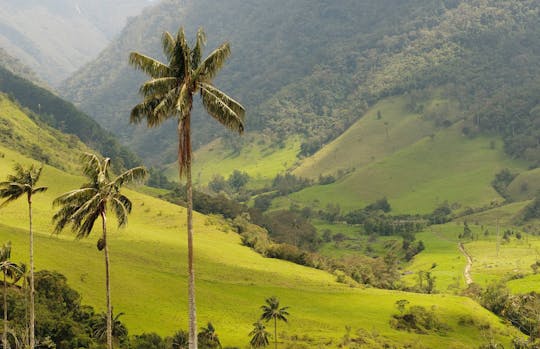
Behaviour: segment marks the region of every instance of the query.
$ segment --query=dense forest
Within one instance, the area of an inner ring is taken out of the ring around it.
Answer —
[[[539,40],[539,4],[534,0],[519,1],[428,1],[418,0],[405,2],[393,0],[361,2],[351,1],[319,1],[315,4],[306,1],[236,2],[207,6],[206,1],[184,2],[169,0],[131,20],[118,39],[103,52],[98,59],[81,70],[62,85],[62,93],[114,132],[149,162],[171,161],[175,149],[164,139],[172,139],[174,130],[165,128],[146,134],[128,124],[128,112],[138,97],[135,88],[142,78],[127,66],[127,55],[130,50],[140,50],[152,56],[159,56],[158,40],[164,28],[174,32],[178,17],[190,36],[203,23],[209,35],[209,47],[227,39],[232,43],[233,56],[217,83],[245,104],[248,111],[248,130],[265,130],[279,139],[292,134],[303,134],[302,155],[309,155],[337,136],[363,114],[364,110],[382,97],[393,95],[421,95],[425,89],[440,88],[449,97],[459,101],[462,117],[468,121],[467,132],[496,132],[505,138],[507,153],[538,162],[538,122],[533,120],[538,112]],[[200,146],[221,134],[213,121],[198,114],[194,141]],[[155,144],[156,134],[164,141]],[[208,23],[202,20],[209,17],[216,19]],[[448,116],[438,115],[442,122]]]

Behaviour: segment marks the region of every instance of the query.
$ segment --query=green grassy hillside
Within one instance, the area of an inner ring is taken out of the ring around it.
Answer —
[[[28,117],[21,107],[11,100],[5,95],[0,92],[0,144],[7,146],[40,161],[71,172],[76,171],[75,164],[81,153],[90,151],[90,149],[80,141],[77,137],[64,134],[57,130],[35,121]]]
[[[398,151],[435,132],[435,127],[433,122],[422,117],[422,114],[412,112],[407,110],[408,99],[404,97],[393,97],[380,102],[375,105],[358,121],[339,137],[312,156],[306,159],[293,173],[301,177],[316,178],[321,174],[328,175],[334,175],[339,170],[359,169]],[[447,106],[448,102],[435,99],[428,102],[434,107],[439,103]]]
[[[273,179],[279,173],[283,173],[295,164],[300,146],[300,141],[299,137],[290,138],[279,145],[273,144],[272,140],[259,133],[251,133],[244,136],[240,141],[243,145],[248,144],[250,146],[241,146],[238,152],[224,141],[220,139],[214,141],[196,151],[194,155],[194,162],[193,173],[195,185],[206,185],[214,175],[221,175],[227,178],[235,169],[248,173],[251,178],[249,185],[258,187],[263,186]],[[167,167],[165,174],[171,181],[178,181],[177,163],[173,163]]]
[[[469,299],[447,295],[424,295],[382,290],[353,288],[337,283],[334,276],[325,272],[278,260],[264,258],[241,244],[239,236],[230,230],[227,223],[218,218],[196,214],[196,259],[198,306],[200,325],[211,320],[218,330],[222,344],[246,346],[251,325],[259,317],[259,307],[268,296],[276,295],[284,305],[290,306],[290,324],[279,327],[289,341],[296,335],[308,346],[336,347],[349,325],[354,330],[363,328],[392,343],[413,344],[421,341],[424,347],[440,346],[462,348],[476,347],[483,342],[480,325],[488,323],[499,341],[507,343],[514,332],[503,325],[491,314]],[[126,190],[134,204],[127,229],[118,231],[111,225],[112,298],[116,311],[127,313],[123,318],[132,334],[150,330],[166,336],[187,325],[187,315],[185,213],[183,208],[131,190]],[[49,269],[59,271],[67,276],[70,284],[83,295],[83,302],[104,310],[104,276],[103,255],[94,247],[100,231],[87,240],[75,240],[72,234],[51,235],[52,200],[60,194],[81,184],[83,179],[45,164],[41,184],[49,187],[49,191],[34,197],[34,225],[36,232],[35,255],[37,269]],[[390,316],[396,312],[394,304],[398,299],[407,299],[414,305],[433,306],[440,319],[449,325],[451,329],[446,335],[431,334],[425,335],[396,331],[389,326]],[[23,199],[0,209],[0,240],[12,240],[14,261],[27,260],[27,208]],[[0,148],[0,178],[5,178],[15,163],[29,164],[35,161],[7,147],[17,145],[3,142]],[[25,123],[20,128],[13,126],[22,141],[29,141],[36,126],[11,104],[3,100],[2,111],[7,110],[16,117],[11,121]],[[52,144],[43,150],[53,158],[56,150],[59,158],[67,156],[63,162],[74,166],[73,156],[85,147],[74,148],[73,155],[59,144]],[[459,321],[467,314],[472,314],[478,326],[461,326]],[[49,137],[45,127],[39,137]]]
[[[540,190],[540,167],[532,170],[520,173],[510,184],[508,187],[508,191],[510,196],[513,200],[525,200],[533,198],[536,193]]]
[[[504,153],[501,142],[496,138],[484,136],[465,136],[462,131],[466,126],[462,120],[451,126],[434,130],[433,121],[424,121],[420,116],[407,112],[403,99],[395,98],[379,103],[345,133],[298,168],[295,173],[310,176],[316,175],[318,166],[329,172],[342,168],[353,169],[352,173],[332,184],[315,186],[290,195],[290,200],[301,204],[324,208],[328,203],[339,204],[344,211],[360,208],[386,195],[395,213],[428,213],[446,200],[457,207],[482,206],[503,200],[490,184],[495,174],[503,168],[509,168],[516,172],[523,171],[526,166],[524,162],[513,160]],[[278,200],[274,206],[289,205],[289,201]],[[383,123],[385,119],[389,120],[388,138]],[[433,100],[429,105],[448,102]],[[377,111],[381,111],[382,119],[377,121]],[[425,111],[424,118],[430,113]]]

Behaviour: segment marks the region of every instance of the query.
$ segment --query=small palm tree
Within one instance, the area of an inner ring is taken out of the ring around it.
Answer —
[[[266,327],[264,325],[261,321],[257,321],[257,322],[253,324],[253,330],[248,334],[253,337],[251,338],[250,343],[252,348],[263,348],[269,345],[269,338],[270,332],[266,331]]]
[[[188,247],[188,294],[189,316],[189,349],[197,349],[195,289],[195,278],[193,264],[192,179],[191,171],[192,159],[191,130],[191,114],[194,96],[199,92],[202,104],[208,113],[220,123],[231,130],[242,133],[244,129],[244,121],[245,111],[242,105],[214,86],[211,82],[223,66],[230,53],[230,45],[226,42],[213,51],[206,59],[202,60],[203,51],[206,41],[206,35],[202,29],[198,30],[195,44],[192,48],[187,44],[183,28],[180,28],[176,37],[167,32],[162,35],[162,47],[168,63],[164,63],[137,52],[130,53],[130,64],[148,74],[151,78],[139,88],[144,100],[133,108],[130,119],[132,123],[141,123],[144,119],[149,127],[157,127],[169,118],[176,117],[178,124],[178,162],[180,179],[185,176],[186,180]]]
[[[222,348],[219,338],[216,332],[214,327],[211,322],[208,322],[207,327],[202,328],[198,335],[198,341],[202,348],[207,349],[218,349]]]
[[[2,207],[24,195],[26,195],[29,211],[29,237],[30,263],[30,306],[29,313],[30,317],[29,322],[29,340],[30,348],[35,348],[35,312],[34,299],[35,295],[34,282],[34,259],[33,246],[32,211],[32,199],[34,194],[40,193],[46,191],[48,187],[37,187],[36,185],[39,180],[43,167],[38,168],[33,165],[27,168],[17,163],[14,168],[15,174],[8,176],[7,181],[0,183],[0,198],[6,199],[0,206]]]
[[[172,349],[187,349],[189,344],[189,336],[188,332],[183,330],[179,330],[173,335],[172,340]]]
[[[0,248],[0,269],[3,274],[3,315],[4,315],[3,319],[2,348],[8,348],[7,333],[8,335],[8,323],[7,300],[7,278],[11,278],[15,282],[19,281],[17,276],[21,275],[20,271],[18,268],[17,264],[10,261],[11,255],[11,242],[8,242]]]
[[[53,217],[55,224],[55,232],[58,233],[70,224],[71,230],[76,232],[78,238],[87,237],[91,232],[96,220],[101,217],[102,229],[102,236],[98,242],[98,249],[104,251],[106,275],[107,321],[107,343],[108,349],[112,349],[112,307],[110,291],[109,253],[107,239],[107,213],[110,208],[116,216],[119,228],[127,225],[127,218],[132,208],[132,202],[120,192],[121,185],[136,181],[142,181],[148,173],[144,167],[137,167],[126,171],[114,178],[111,172],[109,158],[101,159],[93,154],[83,154],[82,159],[84,164],[83,173],[90,180],[80,188],[66,193],[55,199],[53,205],[61,207]]]
[[[107,339],[107,313],[102,313],[99,318],[97,322],[93,325],[93,336],[100,341],[103,341]],[[125,313],[121,312],[116,315],[117,316],[112,315],[112,336],[117,339],[128,336],[128,331],[124,324],[120,321],[120,317]]]
[[[275,348],[277,349],[277,321],[279,320],[284,322],[288,321],[287,317],[289,314],[286,310],[290,307],[284,307],[280,308],[279,300],[274,296],[273,296],[265,300],[266,304],[260,307],[263,312],[261,316],[261,320],[265,320],[267,322],[274,319],[274,324],[275,330],[274,336]]]

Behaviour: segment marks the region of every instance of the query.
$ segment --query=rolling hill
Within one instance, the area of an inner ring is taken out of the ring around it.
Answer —
[[[306,159],[294,170],[294,174],[310,178],[317,178],[319,174],[332,175],[337,179],[334,183],[314,186],[289,195],[287,199],[279,198],[275,200],[274,207],[288,207],[291,201],[306,206],[324,208],[329,204],[339,204],[343,212],[358,209],[383,197],[387,197],[395,213],[428,213],[445,201],[459,209],[470,207],[488,206],[495,202],[501,203],[505,200],[492,188],[491,183],[496,173],[505,168],[510,168],[514,172],[535,178],[536,171],[527,171],[527,162],[513,159],[504,153],[500,139],[480,135],[468,136],[463,133],[464,125],[462,120],[445,126],[436,126],[436,120],[429,120],[430,108],[448,106],[448,101],[431,99],[423,114],[408,112],[406,98],[391,98],[380,101],[342,135],[311,157]],[[534,195],[534,182],[530,179],[531,187],[521,194]],[[450,113],[451,118],[457,115]],[[516,183],[522,180],[518,177]],[[512,188],[518,184],[512,183]],[[339,177],[340,169],[343,174]]]
[[[196,214],[196,259],[199,318],[201,322],[210,321],[217,327],[223,344],[242,346],[247,343],[250,326],[259,317],[259,307],[266,297],[276,294],[284,304],[291,306],[290,325],[281,328],[287,342],[310,346],[337,347],[347,327],[377,332],[367,336],[375,341],[414,346],[419,340],[427,347],[439,345],[465,348],[482,344],[481,328],[489,326],[496,340],[507,344],[517,332],[501,324],[497,318],[468,298],[445,295],[426,295],[365,288],[353,288],[336,282],[334,276],[325,272],[274,259],[264,258],[241,244],[239,236],[220,218]],[[112,297],[115,309],[126,313],[124,320],[132,334],[152,331],[166,335],[186,326],[186,271],[183,266],[186,258],[184,209],[132,190],[126,190],[134,202],[133,212],[126,230],[112,230],[110,243],[112,270]],[[84,302],[103,310],[104,284],[102,256],[95,246],[97,235],[85,240],[75,240],[72,234],[51,235],[51,201],[58,195],[80,185],[82,178],[46,164],[41,184],[49,186],[49,191],[34,198],[34,224],[36,232],[36,268],[57,270],[65,274],[70,284],[82,294]],[[44,155],[62,164],[71,173],[77,162],[76,153],[87,149],[82,143],[73,140],[74,144],[68,145],[57,131],[36,125],[16,104],[5,97],[0,97],[0,119],[13,124],[13,141],[2,140],[0,147],[0,178],[4,178],[15,162],[26,164],[35,163],[35,159],[22,155],[38,130],[44,141],[40,145]],[[390,327],[389,320],[396,311],[393,303],[400,299],[407,299],[413,304],[433,308],[439,318],[450,326],[444,335],[429,333],[423,335],[399,331]],[[26,260],[26,203],[20,200],[2,208],[0,238],[13,241],[13,260]],[[462,318],[472,316],[476,325],[464,327]]]

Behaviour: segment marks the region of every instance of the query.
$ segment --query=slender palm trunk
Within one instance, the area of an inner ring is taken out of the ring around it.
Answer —
[[[29,348],[29,312],[28,308],[29,300],[29,296],[27,280],[27,276],[26,274],[22,277],[24,278],[23,283],[23,287],[25,298],[25,337],[24,335],[25,348]]]
[[[108,245],[106,231],[106,216],[105,212],[101,212],[102,224],[103,235],[104,249],[105,263],[106,275],[106,292],[107,314],[107,328],[106,332],[107,340],[107,349],[113,349],[112,338],[112,307],[111,303],[110,282],[109,256],[108,249]]]
[[[33,244],[34,244],[32,224],[32,198],[31,194],[28,194],[29,218],[29,231],[30,266],[30,292],[29,299],[30,297],[29,312],[29,318],[30,316],[29,325],[29,340],[30,348],[33,349],[35,348],[35,314],[34,299],[35,295],[34,280],[34,257]]]
[[[3,305],[4,309],[3,313],[4,317],[3,322],[3,327],[2,342],[3,348],[8,348],[7,341],[7,320],[8,322],[7,315],[7,289],[6,276],[6,272],[4,269],[3,274],[3,284],[4,288],[3,301]]]
[[[275,333],[275,349],[277,349],[277,319],[278,318],[274,317]]]
[[[184,127],[187,127],[188,147],[187,151],[189,154],[185,157],[186,163],[186,180],[187,202],[187,213],[188,247],[188,295],[189,317],[189,349],[198,349],[197,337],[196,312],[195,289],[195,276],[194,267],[193,244],[193,202],[192,184],[191,161],[191,142],[190,138],[191,134],[190,129],[190,121],[189,116],[186,119]]]

